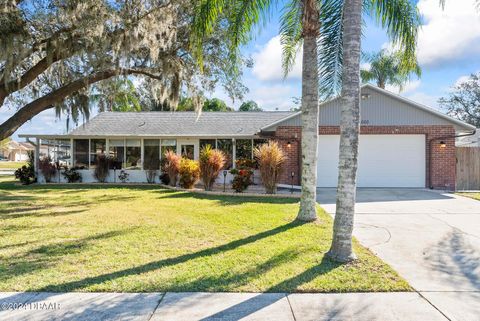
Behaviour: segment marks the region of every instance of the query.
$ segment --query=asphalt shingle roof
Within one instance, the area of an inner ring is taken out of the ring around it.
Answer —
[[[293,112],[204,112],[199,115],[193,112],[104,112],[93,118],[85,124],[78,127],[70,132],[69,135],[82,136],[236,136],[253,135],[261,130],[259,129],[293,114]]]

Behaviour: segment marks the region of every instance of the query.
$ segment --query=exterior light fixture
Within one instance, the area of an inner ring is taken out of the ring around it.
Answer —
[[[223,192],[227,191],[226,190],[226,182],[227,170],[223,170],[224,181],[223,184]]]
[[[291,147],[291,143],[289,140],[287,143],[287,147],[290,148]]]
[[[361,99],[364,100],[370,98],[370,94],[366,93],[365,94],[361,94]]]
[[[291,194],[293,194],[293,187],[294,183],[293,182],[295,174],[293,170],[291,173]]]
[[[446,142],[444,141],[440,141],[440,146],[441,148],[445,148],[446,146]]]

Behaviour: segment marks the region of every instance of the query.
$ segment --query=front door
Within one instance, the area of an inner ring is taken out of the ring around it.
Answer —
[[[195,146],[192,144],[181,144],[181,155],[183,158],[187,158],[193,160],[194,158],[195,150]]]

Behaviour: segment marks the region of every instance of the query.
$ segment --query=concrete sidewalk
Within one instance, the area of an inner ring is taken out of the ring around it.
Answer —
[[[171,320],[175,321],[206,320],[226,320],[293,321],[316,320],[387,321],[392,320],[425,321],[448,320],[419,294],[414,292],[390,293],[302,294],[268,293],[172,293],[163,293],[0,293],[0,320]]]

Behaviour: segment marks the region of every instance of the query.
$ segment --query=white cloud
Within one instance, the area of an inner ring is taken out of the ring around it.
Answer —
[[[60,120],[56,118],[55,111],[54,109],[48,109],[33,117],[32,120],[26,122],[14,133],[13,138],[21,141],[24,139],[18,139],[18,134],[59,134],[65,132],[65,119],[63,116]],[[0,123],[2,123],[12,116],[16,110],[1,108],[0,111]]]
[[[403,89],[404,90],[400,91],[400,86],[386,85],[386,90],[388,90],[392,92],[405,94],[411,92],[415,90],[420,86],[421,82],[420,80],[415,80],[407,82],[403,87]]]
[[[292,101],[292,97],[299,97],[300,95],[299,88],[294,87],[286,85],[273,85],[271,86],[261,86],[254,89],[248,94],[248,99],[251,99],[257,102],[260,107],[265,110],[288,110],[293,107],[296,107]]]
[[[405,97],[412,100],[416,102],[427,106],[433,108],[439,109],[438,101],[439,97],[430,95],[422,92],[416,92],[406,95],[404,95]]]
[[[253,54],[254,64],[252,72],[259,80],[282,80],[284,74],[282,66],[282,47],[280,43],[280,36],[277,36],[270,39],[267,44],[263,46],[260,50]],[[302,50],[300,49],[297,54],[294,66],[288,76],[288,79],[297,78],[301,78],[302,68]]]
[[[465,0],[447,1],[444,10],[440,7],[438,0],[420,0],[418,3],[419,12],[424,16],[425,23],[419,33],[418,46],[418,59],[420,64],[427,65],[432,65],[454,60],[459,58],[472,57],[480,53],[480,14],[476,8],[475,4],[476,0]]]

